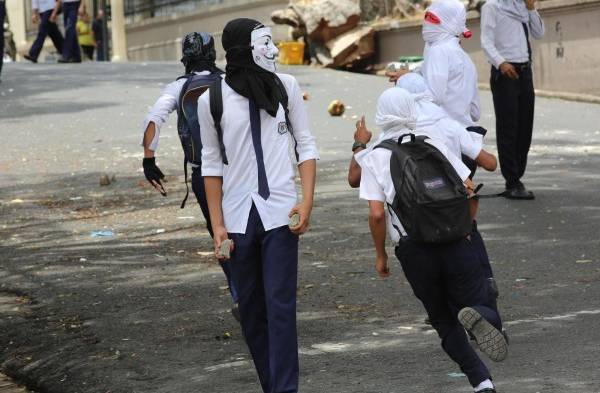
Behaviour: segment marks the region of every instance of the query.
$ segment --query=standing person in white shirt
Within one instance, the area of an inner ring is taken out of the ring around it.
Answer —
[[[53,43],[58,53],[62,55],[64,42],[64,39],[56,23],[51,20],[54,12],[55,12],[56,0],[32,0],[32,22],[35,24],[39,23],[38,34],[28,53],[24,55],[24,58],[34,63],[37,63],[39,55],[42,49],[46,37],[49,36]]]
[[[211,94],[200,96],[198,107],[202,141],[202,166],[214,235],[215,253],[219,259],[223,259],[220,249],[227,239],[232,240],[230,260],[232,279],[238,292],[242,329],[256,368],[264,393],[294,393],[298,391],[299,369],[296,318],[296,302],[299,235],[307,231],[312,209],[318,154],[298,82],[291,75],[275,73],[275,63],[278,51],[272,41],[271,30],[255,20],[241,18],[228,22],[223,31],[222,42],[227,61],[226,76],[220,85],[223,105],[222,138],[218,137],[215,125],[211,120]],[[295,180],[294,160],[289,154],[294,143],[302,189],[302,200],[298,204]],[[291,228],[290,218],[299,213],[299,223]]]
[[[390,166],[391,151],[381,148],[364,151],[355,156],[362,169],[360,185],[360,198],[369,201],[369,225],[374,242],[376,253],[375,267],[381,277],[389,277],[388,258],[385,248],[386,230],[396,246],[395,253],[416,297],[421,301],[435,330],[441,339],[442,348],[467,377],[475,392],[495,393],[488,369],[471,346],[464,329],[474,334],[480,349],[494,360],[503,360],[507,353],[506,341],[499,330],[493,326],[500,321],[497,312],[486,305],[487,291],[477,254],[467,237],[447,243],[424,243],[413,241],[408,235],[393,210],[385,207],[393,204],[396,194]],[[385,139],[396,140],[415,129],[417,118],[415,102],[406,90],[399,88],[391,88],[384,92],[378,101],[376,124],[381,127]],[[440,151],[448,160],[468,188],[473,186],[468,177],[470,170],[456,157],[451,154],[442,141],[431,138],[426,141]]]
[[[204,76],[209,81],[218,80],[223,72],[215,65],[216,53],[214,45],[214,38],[208,33],[194,32],[186,35],[182,41],[182,62],[185,68],[185,76],[179,78],[165,87],[162,93],[150,110],[143,122],[142,127],[143,132],[141,144],[144,148],[143,169],[148,182],[160,193],[166,197],[166,190],[163,184],[164,175],[156,163],[156,153],[162,127],[168,119],[169,115],[174,111],[178,110],[178,129],[186,122],[181,108],[182,89],[187,88],[186,82],[194,76]],[[202,158],[190,163],[192,167],[192,173],[191,177],[192,189],[205,219],[210,236],[213,236],[203,179],[200,166]],[[229,265],[227,261],[223,261],[221,265],[228,282],[234,305],[231,311],[234,317],[239,320],[239,315],[237,307],[237,294],[230,277]],[[197,149],[201,149],[201,142]],[[197,157],[202,156],[196,152]]]
[[[530,36],[539,40],[544,34],[544,24],[535,7],[535,0],[490,0],[483,7],[481,13],[481,45],[488,60],[492,64],[490,81],[496,117],[496,130],[498,151],[502,175],[505,179],[506,190],[503,195],[511,199],[534,199],[534,194],[525,188],[521,180],[526,171],[527,159],[532,139],[535,99],[531,63],[532,59],[531,52]]]
[[[81,63],[81,53],[77,37],[76,26],[79,13],[84,13],[85,9],[85,4],[80,0],[57,0],[56,6],[55,10],[62,6],[64,29],[65,27],[65,36],[62,55],[62,58],[57,61],[60,63]],[[56,10],[50,19],[52,22],[56,22]]]

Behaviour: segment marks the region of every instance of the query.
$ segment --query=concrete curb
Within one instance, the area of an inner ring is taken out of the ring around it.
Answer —
[[[600,96],[585,94],[566,92],[557,92],[553,91],[541,90],[535,89],[536,96],[540,97],[565,100],[585,103],[600,104]],[[490,90],[489,84],[485,83],[481,83],[477,86],[483,90]]]

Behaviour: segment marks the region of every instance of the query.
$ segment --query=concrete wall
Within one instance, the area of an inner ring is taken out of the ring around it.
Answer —
[[[535,83],[536,88],[544,90],[600,95],[600,80],[597,76],[597,72],[600,68],[600,0],[548,0],[541,3],[540,12],[545,23],[546,33],[543,40],[532,40]],[[383,26],[378,27],[379,61],[384,62],[395,61],[399,56],[422,54],[423,46],[421,35],[421,21]],[[478,68],[480,82],[488,82],[490,67],[485,58],[480,46],[480,21],[477,13],[472,13],[467,24],[473,32],[473,39],[463,41],[464,48],[472,57]]]
[[[219,58],[223,58],[223,52],[221,46],[220,34],[224,26],[228,21],[237,17],[246,17],[256,19],[270,25],[270,15],[272,11],[286,7],[288,0],[239,0],[235,3],[229,2],[225,5],[210,6],[196,12],[184,15],[173,15],[169,17],[154,18],[132,23],[126,26],[127,40],[129,60],[134,61],[163,60],[175,60],[181,58],[181,39],[185,34],[195,31],[206,31],[214,34]],[[273,26],[275,39],[283,39],[287,37],[288,28],[283,26]]]

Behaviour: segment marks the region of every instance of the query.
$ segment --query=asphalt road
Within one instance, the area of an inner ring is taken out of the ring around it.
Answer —
[[[222,274],[211,254],[212,245],[198,209],[191,201],[185,211],[178,208],[184,193],[182,159],[173,116],[161,139],[157,162],[169,177],[167,199],[148,188],[141,172],[140,123],[162,86],[183,72],[176,63],[128,64],[87,64],[76,65],[6,64],[0,90],[0,370],[37,391],[53,393],[192,393],[258,393],[259,386],[239,329],[229,312],[230,302]],[[301,241],[301,264],[298,290],[302,393],[470,392],[470,386],[441,349],[436,334],[423,322],[424,311],[413,295],[397,263],[392,262],[392,278],[382,281],[376,277],[365,203],[345,183],[355,117],[365,113],[371,126],[378,94],[388,85],[384,78],[299,67],[290,69],[310,96],[308,107],[321,154],[312,230]],[[504,363],[490,365],[499,393],[600,392],[600,115],[600,106],[538,98],[534,142],[525,183],[536,193],[536,201],[483,200],[479,220],[500,288],[500,306],[511,337],[510,355]],[[482,92],[484,126],[490,130],[486,147],[495,152],[493,109],[489,92]],[[478,175],[488,193],[501,191],[503,181],[499,173]],[[330,118],[326,111],[328,101],[341,98],[348,107],[345,118]],[[98,185],[103,173],[116,179],[110,186]],[[93,231],[112,231],[112,237],[91,237]]]

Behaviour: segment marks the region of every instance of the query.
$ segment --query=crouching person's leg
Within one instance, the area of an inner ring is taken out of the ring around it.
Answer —
[[[296,300],[298,256],[298,235],[293,234],[287,226],[266,231],[262,244],[263,277],[266,300],[269,337],[268,346],[272,393],[294,393],[298,392],[299,368],[296,317]]]
[[[488,369],[478,356],[470,344],[463,328],[459,323],[449,303],[449,298],[446,292],[443,262],[439,255],[441,246],[435,245],[422,245],[408,241],[402,241],[396,249],[396,256],[400,260],[404,273],[412,288],[414,293],[424,306],[432,325],[436,330],[441,340],[442,348],[468,378],[470,383],[474,387],[487,380],[491,379]]]
[[[270,382],[271,378],[269,354],[269,328],[267,318],[267,311],[264,288],[260,239],[263,233],[262,224],[254,206],[251,210],[245,234],[228,234],[234,243],[234,248],[229,261],[229,266],[233,283],[238,292],[239,307],[242,330],[254,362],[262,388],[265,393],[272,393]]]
[[[460,310],[457,317],[466,330],[474,336],[480,350],[494,361],[501,361],[505,359],[508,353],[507,343],[502,331],[502,323],[498,312],[489,304],[490,296],[488,286],[485,281],[477,249],[469,240],[463,239],[445,247],[445,251],[439,255],[444,259],[445,283],[448,293],[450,302],[453,307]]]

